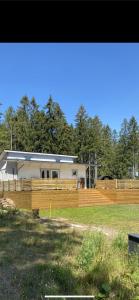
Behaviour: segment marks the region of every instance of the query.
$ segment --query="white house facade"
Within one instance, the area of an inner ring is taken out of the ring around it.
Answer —
[[[79,180],[82,178],[84,178],[86,188],[86,171],[87,165],[83,164],[76,163],[77,156],[62,155],[56,154],[39,153],[29,152],[16,151],[4,150],[0,156],[0,180],[26,179],[41,178],[53,178],[68,179],[72,179],[76,178]]]

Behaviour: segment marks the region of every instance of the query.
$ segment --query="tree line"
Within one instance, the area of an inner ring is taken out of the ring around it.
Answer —
[[[59,154],[76,155],[78,156],[78,162],[87,163],[90,156],[91,158],[91,162],[94,163],[94,158],[97,157],[98,171],[98,175],[109,175],[118,178],[127,178],[134,177],[137,165],[139,161],[139,126],[135,117],[133,115],[128,121],[125,117],[121,125],[120,131],[112,130],[108,124],[104,125],[98,116],[90,117],[87,113],[85,107],[81,105],[75,117],[75,125],[71,124],[68,124],[64,113],[59,104],[50,97],[44,107],[41,109],[34,98],[30,99],[25,95],[21,100],[19,105],[16,110],[11,106],[6,110],[4,114],[0,113],[1,122],[0,123],[0,153],[5,149],[9,149],[21,151],[42,152]]]

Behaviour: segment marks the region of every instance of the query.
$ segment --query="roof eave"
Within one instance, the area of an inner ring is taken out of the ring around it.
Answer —
[[[18,151],[8,150],[4,150],[5,153],[11,152],[12,153],[16,153],[31,154],[38,155],[42,155],[55,156],[53,155],[57,156],[66,157],[64,156],[68,157],[73,158],[78,158],[78,156],[66,155],[67,154],[63,155],[61,154],[47,153],[42,153],[32,152]]]

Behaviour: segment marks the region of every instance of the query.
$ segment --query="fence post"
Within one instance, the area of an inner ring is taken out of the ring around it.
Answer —
[[[14,178],[14,189],[16,192],[16,180]]]
[[[50,202],[50,207],[49,216],[51,219],[51,204]]]
[[[22,192],[23,190],[23,188],[22,179],[20,179],[20,186]]]
[[[115,187],[117,190],[117,180],[116,178]]]
[[[7,190],[10,191],[10,183],[8,179],[8,186]]]

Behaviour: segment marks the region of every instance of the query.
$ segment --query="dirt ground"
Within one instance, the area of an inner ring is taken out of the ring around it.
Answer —
[[[50,219],[48,218],[42,217],[40,220],[40,222],[45,223],[47,224],[49,221],[49,225],[51,222],[51,226],[57,227],[57,230],[59,227],[59,229],[64,227],[70,228],[74,228],[78,230],[87,231],[96,231],[101,232],[108,236],[112,238],[113,237],[119,232],[113,229],[114,228],[107,227],[103,225],[103,226],[85,225],[86,224],[71,223],[68,219],[62,218],[55,219],[55,218]]]

